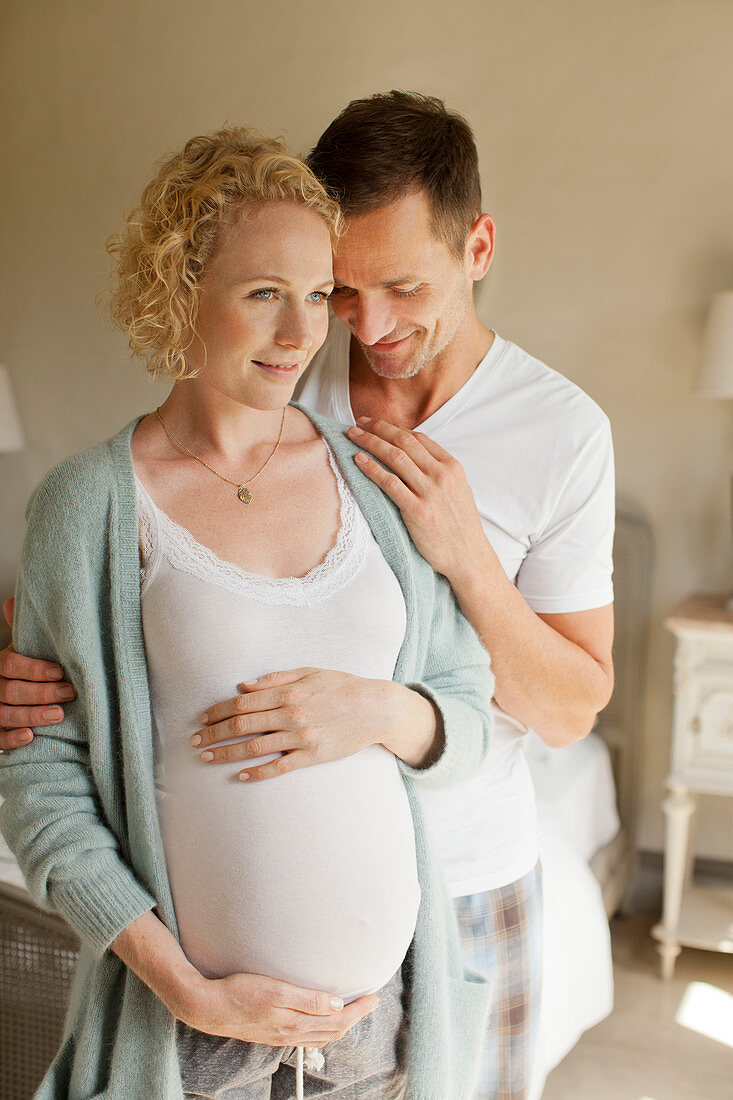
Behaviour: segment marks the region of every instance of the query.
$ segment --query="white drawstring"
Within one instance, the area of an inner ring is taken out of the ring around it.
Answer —
[[[321,1050],[317,1047],[310,1046],[305,1048],[301,1047],[296,1047],[296,1100],[304,1100],[304,1068],[314,1072],[318,1072],[323,1069],[325,1062],[325,1058]]]

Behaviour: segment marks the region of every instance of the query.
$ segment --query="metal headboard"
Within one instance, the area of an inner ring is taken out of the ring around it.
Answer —
[[[633,844],[635,835],[640,755],[643,733],[643,703],[649,635],[651,600],[651,581],[654,552],[654,544],[650,525],[638,507],[627,501],[617,500],[614,548],[615,633],[613,651],[615,674],[615,686],[612,699],[600,716],[596,729],[609,746],[617,789],[617,800],[622,825]]]

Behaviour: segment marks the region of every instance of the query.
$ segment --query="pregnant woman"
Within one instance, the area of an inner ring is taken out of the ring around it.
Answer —
[[[112,314],[150,370],[175,379],[162,407],[129,425],[108,443],[63,463],[48,475],[31,502],[16,601],[15,644],[25,652],[64,664],[79,694],[63,721],[1,761],[2,827],[39,902],[60,912],[81,937],[82,949],[62,1047],[37,1096],[59,1098],[286,1100],[303,1093],[302,1050],[308,1047],[306,1095],[372,1100],[400,1093],[417,1100],[470,1097],[485,1010],[483,986],[461,970],[455,927],[426,838],[413,783],[441,786],[475,772],[486,752],[492,683],[485,651],[458,611],[447,583],[418,556],[392,506],[354,464],[356,450],[337,427],[288,404],[295,384],[327,333],[332,244],[341,228],[338,208],[301,163],[285,155],[281,145],[232,128],[192,140],[161,165],[123,231],[109,243],[119,265]],[[251,716],[244,710],[236,733],[251,738],[249,764],[207,769],[201,744],[206,711],[242,685],[258,697]],[[344,743],[325,747],[312,767],[298,730],[299,691],[322,692],[325,706],[343,707]],[[299,676],[272,684],[268,672],[297,669]]]

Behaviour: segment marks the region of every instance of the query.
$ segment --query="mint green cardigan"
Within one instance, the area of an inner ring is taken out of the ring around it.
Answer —
[[[31,497],[16,596],[15,645],[21,652],[62,663],[78,692],[77,700],[66,706],[63,723],[37,730],[32,744],[0,756],[0,823],[37,903],[61,914],[83,942],[62,1045],[36,1096],[45,1100],[182,1100],[176,1047],[176,1021],[165,1006],[108,948],[119,931],[152,908],[176,935],[176,923],[156,813],[150,700],[141,622],[137,510],[130,441],[137,419],[110,441],[56,466]],[[493,682],[485,651],[457,607],[448,583],[418,555],[394,506],[354,465],[356,449],[337,426],[305,410],[329,443],[403,591],[407,609],[406,631],[394,678],[423,692],[439,706],[445,727],[445,749],[437,763],[421,771],[402,766],[414,820],[422,897],[415,936],[403,968],[409,990],[407,1064],[409,1100],[468,1100],[473,1092],[487,1008],[487,988],[479,976],[463,972],[453,911],[428,842],[415,786],[452,784],[474,774],[487,752]]]

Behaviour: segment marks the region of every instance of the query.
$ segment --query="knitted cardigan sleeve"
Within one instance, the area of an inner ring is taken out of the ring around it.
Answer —
[[[423,787],[443,787],[471,778],[486,758],[493,721],[490,704],[495,686],[489,656],[472,627],[462,614],[447,579],[428,568],[422,571],[420,591],[424,600],[433,606],[429,630],[424,633],[418,658],[421,669],[418,679],[407,681],[407,686],[429,698],[439,710],[443,723],[444,747],[441,755],[430,767],[419,769],[400,762],[402,772]]]
[[[77,699],[66,707],[63,722],[36,730],[32,743],[0,756],[0,827],[19,862],[36,903],[60,913],[76,933],[99,956],[122,929],[156,904],[154,899],[138,881],[120,851],[120,836],[124,831],[119,801],[114,796],[113,730],[116,721],[113,693],[99,688],[110,680],[110,662],[106,660],[102,624],[109,615],[109,577],[105,562],[110,502],[94,507],[95,493],[80,493],[68,463],[52,471],[31,501],[16,593],[14,641],[20,652],[62,664],[77,689]]]

